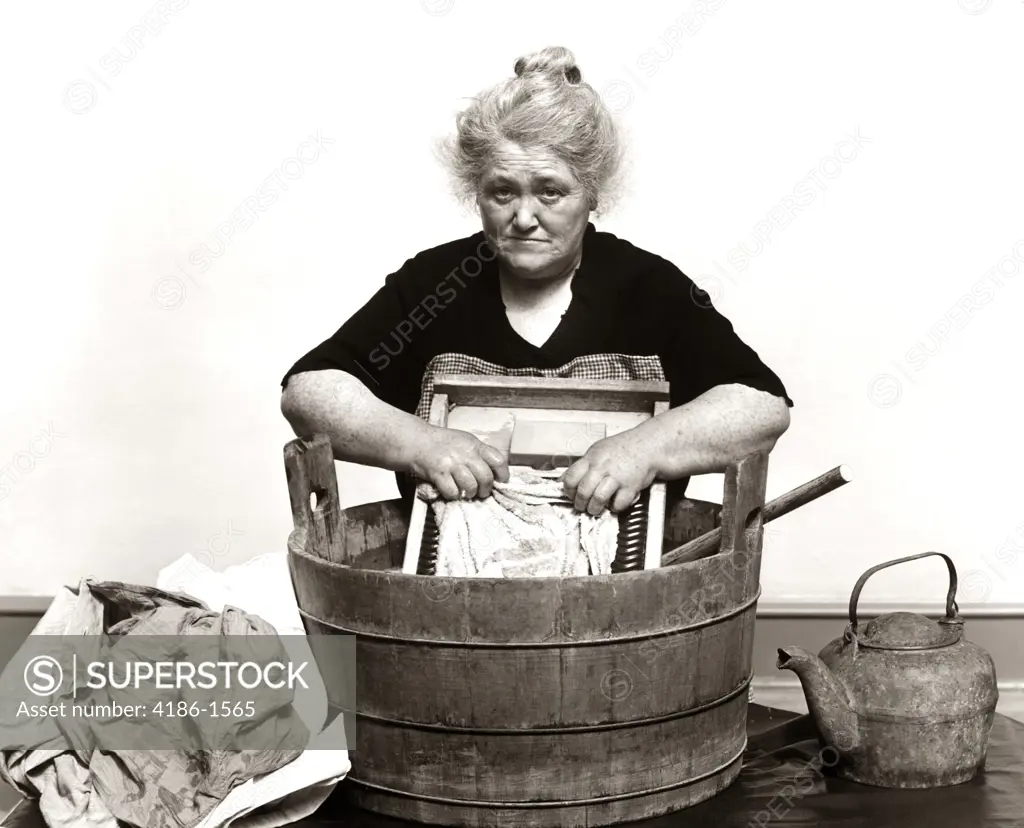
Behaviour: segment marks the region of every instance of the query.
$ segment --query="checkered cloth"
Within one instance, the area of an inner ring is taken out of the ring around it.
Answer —
[[[420,400],[415,414],[425,420],[429,420],[435,378],[440,375],[451,374],[468,374],[498,376],[591,379],[604,380],[666,381],[666,377],[659,356],[638,356],[619,354],[601,354],[580,356],[557,368],[545,369],[532,367],[522,368],[509,368],[474,357],[459,353],[444,353],[436,356],[427,364],[423,375]]]

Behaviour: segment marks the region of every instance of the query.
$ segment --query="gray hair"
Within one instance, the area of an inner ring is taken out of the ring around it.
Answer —
[[[467,203],[476,200],[482,175],[496,146],[505,141],[552,152],[567,164],[581,183],[591,208],[599,213],[606,208],[622,162],[623,150],[620,132],[599,94],[586,83],[571,51],[562,47],[549,47],[515,60],[514,76],[480,93],[468,108],[456,117],[457,133],[439,145],[440,154],[452,177],[457,195]]]

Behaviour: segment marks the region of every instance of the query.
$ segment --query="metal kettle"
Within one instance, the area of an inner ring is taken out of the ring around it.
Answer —
[[[824,742],[834,747],[840,757],[835,770],[842,777],[865,784],[894,788],[926,788],[958,784],[972,779],[984,765],[998,695],[994,662],[985,650],[963,638],[963,623],[956,603],[957,575],[953,561],[943,553],[928,552],[883,563],[866,571],[857,582],[850,599],[850,622],[843,636],[826,645],[817,656],[800,647],[779,648],[777,667],[794,671],[800,679],[812,718]],[[917,613],[895,612],[881,616],[860,627],[857,614],[858,598],[867,579],[881,569],[928,556],[941,556],[947,564],[950,580],[945,617],[937,622]]]

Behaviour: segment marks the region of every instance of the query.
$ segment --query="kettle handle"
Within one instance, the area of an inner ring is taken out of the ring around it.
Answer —
[[[958,583],[957,574],[954,564],[950,557],[940,552],[929,551],[883,563],[869,569],[860,577],[855,586],[850,599],[849,612],[851,625],[850,632],[856,635],[858,624],[857,607],[860,594],[868,578],[879,570],[902,563],[930,556],[941,556],[945,561],[949,570],[950,584],[946,600],[946,622],[959,622],[958,614],[959,610],[955,598]]]

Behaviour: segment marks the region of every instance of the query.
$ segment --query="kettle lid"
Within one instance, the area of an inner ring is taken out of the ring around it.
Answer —
[[[845,639],[870,648],[893,650],[917,650],[941,648],[958,643],[962,638],[963,625],[955,598],[957,586],[957,577],[955,567],[951,559],[943,553],[927,552],[880,564],[871,568],[860,577],[852,593],[850,603],[850,623],[845,633]],[[886,614],[872,620],[859,630],[858,623],[857,605],[861,591],[868,578],[880,569],[928,556],[939,556],[945,560],[950,576],[949,589],[946,598],[946,616],[937,622],[917,613],[897,612]]]
[[[876,618],[867,623],[856,635],[858,645],[877,649],[900,650],[915,650],[940,648],[955,644],[961,640],[963,624],[961,619],[935,621],[917,613],[905,612],[894,612]]]

